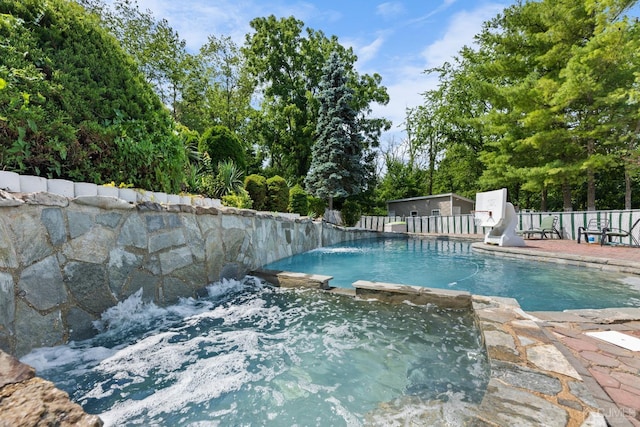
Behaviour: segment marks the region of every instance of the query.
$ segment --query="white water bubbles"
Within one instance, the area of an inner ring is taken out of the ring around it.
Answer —
[[[317,425],[364,425],[365,415],[383,403],[414,393],[422,399],[435,399],[443,390],[428,391],[432,385],[447,383],[446,393],[459,393],[471,401],[483,392],[489,372],[471,314],[405,304],[394,306],[374,301],[366,301],[309,290],[282,290],[268,286],[253,277],[240,281],[225,281],[209,285],[207,298],[182,300],[174,306],[162,307],[143,301],[141,292],[105,313],[101,320],[102,332],[93,339],[56,348],[33,351],[27,358],[40,364],[43,376],[52,380],[67,392],[89,412],[99,414],[107,425]],[[457,370],[447,367],[469,359],[468,355],[478,355],[477,359]],[[426,373],[422,368],[435,364],[440,368]],[[450,379],[452,370],[459,377]]]
[[[120,330],[127,330],[133,327],[139,327],[142,325],[147,325],[155,319],[166,314],[166,310],[157,306],[152,302],[145,302],[143,299],[143,289],[141,288],[125,300],[106,310],[101,316],[101,318],[93,323],[94,327],[100,332],[104,332],[111,329]]]

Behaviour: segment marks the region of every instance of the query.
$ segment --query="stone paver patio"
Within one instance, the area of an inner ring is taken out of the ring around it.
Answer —
[[[575,310],[563,312],[537,312],[529,313],[541,320],[539,324],[555,339],[556,346],[563,351],[566,357],[571,360],[590,389],[594,398],[611,426],[640,426],[640,352],[632,351],[587,335],[586,332],[614,330],[640,338],[640,309],[636,309],[635,315],[629,310],[621,311],[612,309],[610,310]]]
[[[561,312],[534,312],[530,313],[558,348],[573,364],[592,394],[609,425],[614,426],[631,426],[640,427],[640,352],[626,349],[588,335],[587,332],[602,331],[618,331],[632,337],[640,338],[640,308],[636,307],[596,310],[569,310]],[[571,240],[526,240],[526,248],[501,248],[480,244],[474,244],[474,249],[487,250],[499,255],[581,265],[586,267],[640,274],[640,248],[579,243]]]

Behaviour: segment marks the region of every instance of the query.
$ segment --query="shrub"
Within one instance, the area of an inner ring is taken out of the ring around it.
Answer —
[[[248,193],[244,189],[240,189],[236,192],[232,192],[222,197],[221,202],[226,206],[239,208],[248,209],[252,208],[252,201]]]
[[[193,190],[206,196],[220,199],[227,194],[236,193],[243,189],[242,173],[232,160],[219,162],[214,169],[206,152],[203,157],[203,164],[196,178],[197,184]]]
[[[231,160],[243,171],[246,169],[246,158],[244,150],[237,136],[225,126],[221,125],[216,125],[206,130],[202,135],[198,144],[198,148],[201,153],[208,153],[214,166],[220,162]]]
[[[277,175],[266,180],[267,188],[267,210],[279,212],[287,212],[289,201],[289,189],[285,179]]]
[[[217,182],[214,175],[207,173],[203,173],[198,176],[198,185],[194,188],[195,192],[196,192],[208,197],[217,198],[216,194]]]
[[[302,215],[308,215],[309,210],[308,195],[301,186],[297,184],[290,190],[289,197],[289,212],[296,213]]]
[[[256,210],[266,210],[267,206],[267,186],[266,179],[264,176],[253,174],[246,177],[244,181],[244,189],[246,190],[253,201],[253,205]]]
[[[214,195],[217,197],[222,197],[225,195],[232,193],[237,193],[243,190],[242,173],[232,160],[218,162],[217,173],[215,177],[215,190]]]
[[[314,218],[317,218],[323,215],[326,207],[325,201],[319,198],[314,197],[309,195],[308,200],[308,215]]]
[[[344,225],[350,227],[354,226],[357,223],[361,216],[361,207],[357,202],[346,200],[343,204],[341,211],[341,214]]]

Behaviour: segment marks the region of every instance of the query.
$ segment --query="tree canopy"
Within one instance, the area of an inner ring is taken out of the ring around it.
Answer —
[[[406,110],[406,139],[400,145],[379,139],[392,123],[371,113],[374,105],[390,102],[380,74],[358,74],[354,50],[295,18],[257,17],[250,22],[251,30],[241,46],[225,35],[212,34],[198,51],[191,51],[167,20],[156,19],[151,10],[142,10],[135,0],[0,0],[0,161],[2,168],[24,173],[101,183],[115,181],[152,189],[210,193],[216,182],[234,182],[236,205],[249,206],[248,195],[235,188],[245,175],[282,176],[288,185],[304,184],[312,193],[330,200],[350,195],[351,211],[374,211],[387,200],[450,191],[472,198],[476,192],[506,186],[514,203],[521,207],[546,210],[637,207],[640,202],[640,54],[640,24],[625,13],[638,2],[626,0],[545,0],[516,2],[484,25],[473,46],[461,49],[452,61],[426,71],[438,76],[439,86],[425,92],[423,104]],[[232,166],[219,171],[218,163]]]
[[[463,48],[454,62],[433,70],[440,76],[440,88],[425,94],[423,109],[429,113],[420,117],[413,111],[407,122],[415,129],[432,130],[420,138],[426,149],[433,150],[433,132],[438,131],[436,157],[431,157],[431,167],[438,162],[433,184],[445,177],[454,185],[449,190],[465,193],[470,182],[460,180],[465,174],[477,177],[477,184],[470,184],[473,191],[507,186],[515,203],[526,208],[555,209],[632,207],[632,184],[639,185],[638,165],[640,120],[637,91],[640,81],[640,65],[638,56],[640,23],[625,17],[624,12],[635,3],[623,0],[600,1],[543,0],[516,3],[485,24],[481,33],[476,36],[477,48]],[[596,199],[597,188],[625,188],[617,191],[617,199],[602,191],[600,199]],[[455,171],[461,154],[470,167]],[[474,156],[483,162],[479,169],[473,160]]]
[[[264,18],[257,18],[250,22],[255,32],[247,35],[246,42],[242,50],[246,58],[249,73],[257,86],[262,88],[263,99],[256,133],[258,144],[265,154],[270,166],[291,180],[298,180],[306,175],[311,163],[311,150],[318,121],[320,82],[323,77],[323,68],[332,52],[342,60],[348,85],[353,91],[350,107],[354,109],[366,146],[373,148],[379,146],[381,132],[390,128],[390,121],[370,116],[373,103],[388,104],[389,97],[379,75],[359,75],[353,67],[357,59],[351,48],[342,47],[336,36],[327,37],[323,32],[304,27],[304,23],[293,17],[277,19],[274,15]]]

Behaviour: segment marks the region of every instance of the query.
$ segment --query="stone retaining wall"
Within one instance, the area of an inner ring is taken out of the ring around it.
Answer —
[[[72,199],[49,193],[10,193],[0,190],[0,349],[20,357],[36,347],[57,345],[67,341],[87,338],[95,333],[92,323],[106,310],[142,288],[144,299],[163,305],[174,303],[181,297],[196,297],[207,284],[226,278],[240,278],[249,271],[276,260],[322,246],[360,238],[373,237],[377,233],[345,229],[304,218],[293,219],[275,214],[229,208],[160,204],[148,201],[135,204],[110,196],[80,196]]]

